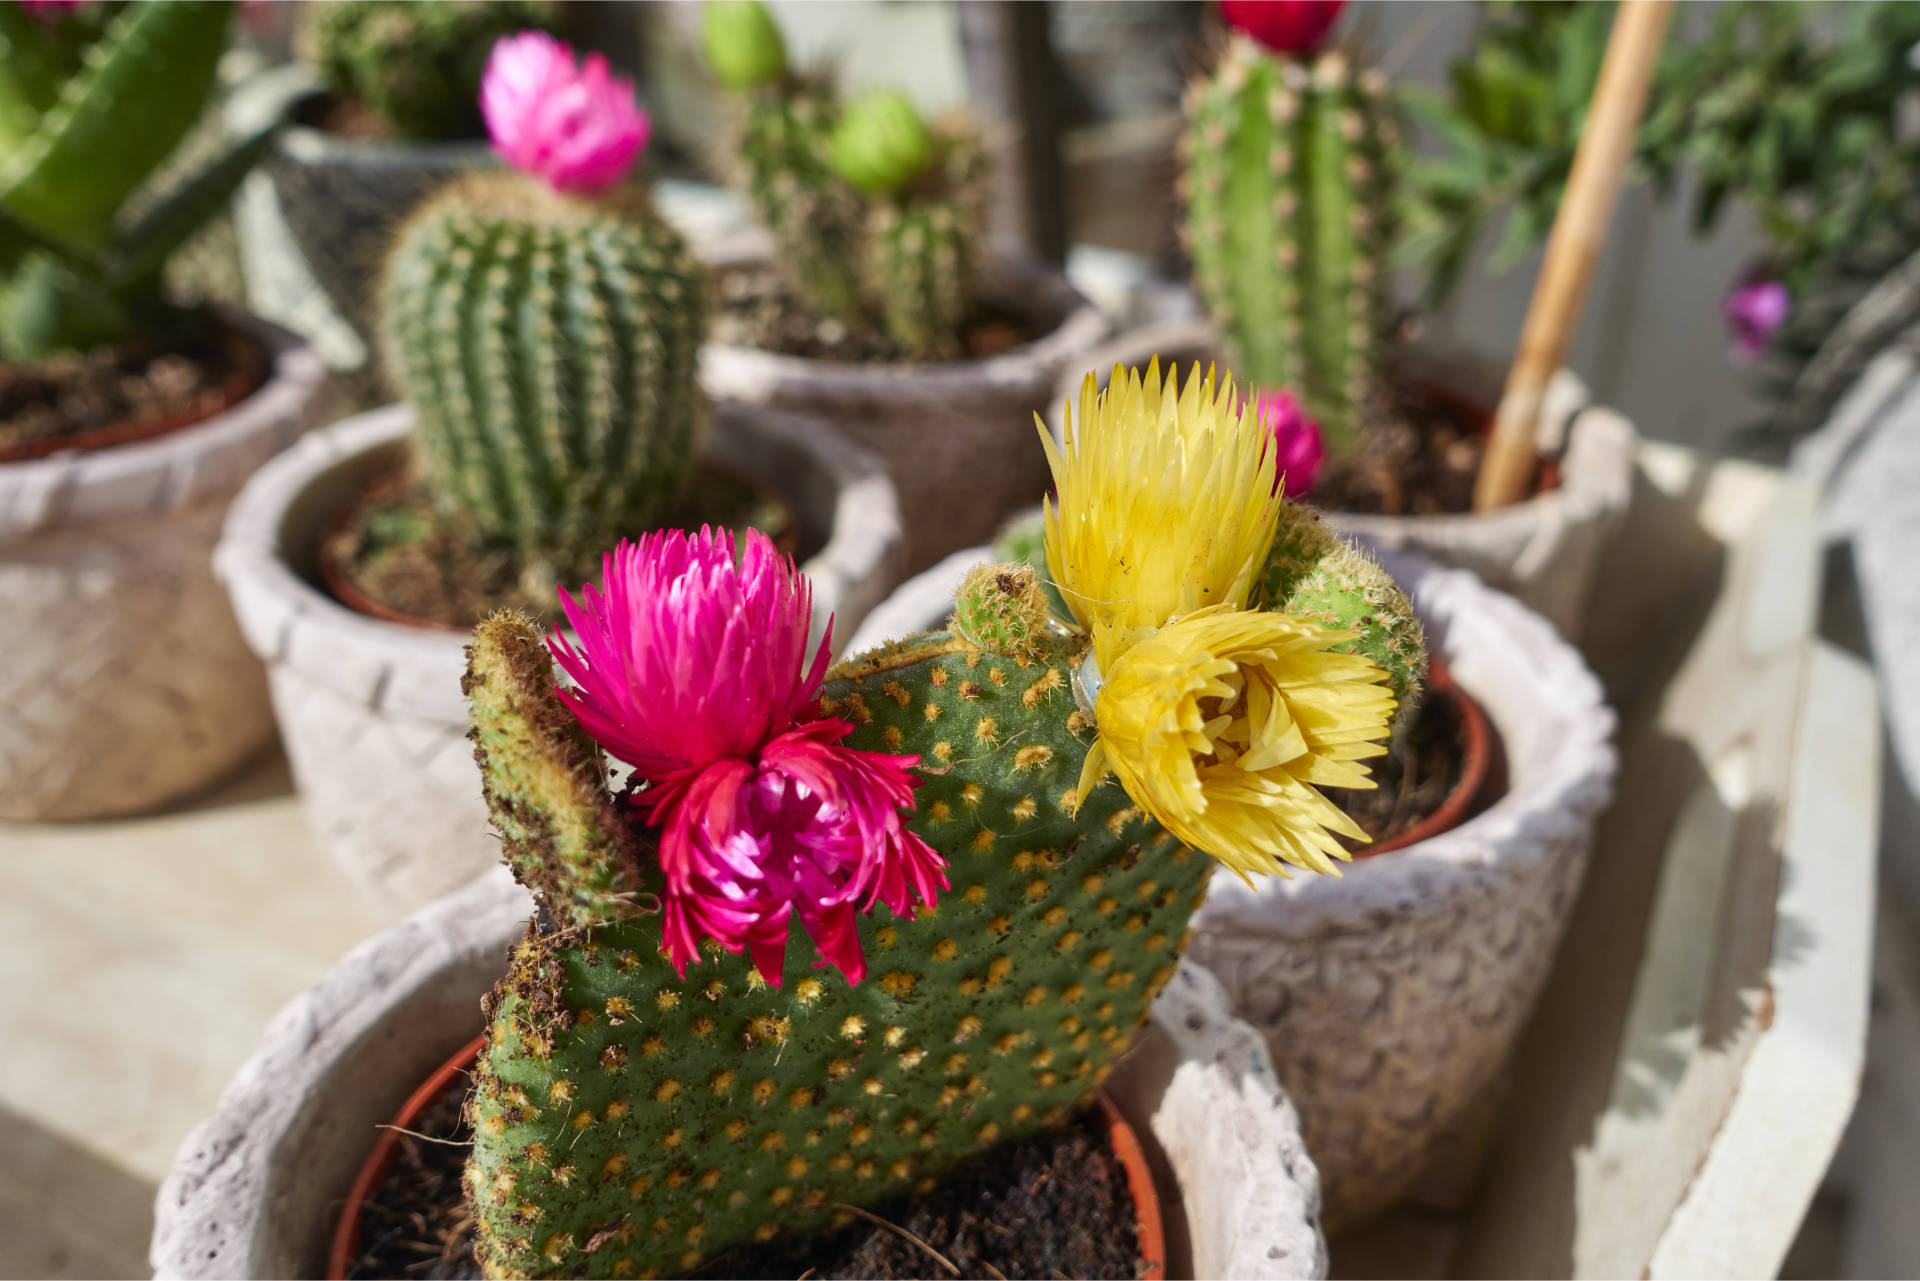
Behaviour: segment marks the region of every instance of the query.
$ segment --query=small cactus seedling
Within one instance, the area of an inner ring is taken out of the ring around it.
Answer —
[[[1234,366],[1257,387],[1294,390],[1336,454],[1355,445],[1360,408],[1378,375],[1389,319],[1390,255],[1396,234],[1397,134],[1381,73],[1356,69],[1345,52],[1267,47],[1241,32],[1233,37],[1214,72],[1196,79],[1187,90],[1183,186],[1188,214],[1184,230],[1199,288]]]
[[[951,629],[908,638],[827,671],[825,641],[809,654],[805,582],[755,534],[736,563],[727,533],[655,534],[608,557],[604,591],[564,600],[573,637],[546,642],[523,615],[498,615],[476,630],[466,684],[486,794],[509,861],[545,907],[489,1002],[490,1028],[469,1107],[477,1135],[465,1179],[488,1275],[658,1276],[702,1266],[737,1244],[848,1221],[854,1207],[932,1184],[958,1163],[1065,1118],[1103,1078],[1173,971],[1215,857],[1248,874],[1331,867],[1335,832],[1358,833],[1318,789],[1367,785],[1365,759],[1381,753],[1394,700],[1376,663],[1332,648],[1352,635],[1252,604],[1286,506],[1259,422],[1196,373],[1182,396],[1154,370],[1122,376],[1054,459],[1060,506],[1049,514],[1048,553],[1074,617],[1049,621],[1031,570],[1003,564],[969,576]],[[599,748],[635,767],[626,792],[610,792]],[[558,692],[549,647],[572,683]]]
[[[158,0],[105,13],[29,12],[26,4],[0,3],[0,355],[0,359],[26,361],[123,338],[136,329],[161,326],[174,316],[161,293],[161,275],[168,259],[222,208],[271,141],[271,128],[239,140],[217,160],[183,180],[138,217],[126,217],[123,208],[199,119],[208,101],[234,6],[209,0]]]
[[[512,545],[541,582],[591,569],[599,551],[627,532],[647,528],[665,512],[688,473],[702,406],[695,379],[705,320],[704,280],[681,238],[649,209],[642,195],[618,184],[646,135],[629,83],[611,79],[595,59],[577,73],[567,50],[540,33],[529,33],[500,43],[483,98],[497,146],[531,173],[481,174],[458,180],[420,207],[401,230],[387,265],[381,303],[387,362],[418,415],[418,440],[428,479],[443,502],[464,512],[487,537]],[[545,112],[574,77],[592,111],[575,116]]]
[[[484,135],[484,122],[477,103],[483,72],[493,47],[501,39],[525,30],[555,30],[559,6],[539,0],[439,0],[432,4],[402,0],[333,0],[301,7],[301,45],[329,89],[354,99],[386,124],[397,138],[418,141],[471,139]]]
[[[739,143],[748,194],[779,246],[783,263],[813,311],[854,331],[879,326],[906,357],[943,360],[958,355],[961,329],[972,307],[987,172],[984,149],[972,131],[957,125],[932,130],[904,94],[877,89],[842,107],[825,80],[790,70],[781,35],[759,0],[722,0],[705,6],[703,36],[708,59],[724,86],[745,96]]]

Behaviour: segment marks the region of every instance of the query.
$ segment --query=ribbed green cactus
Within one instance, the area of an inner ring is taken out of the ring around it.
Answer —
[[[121,338],[137,327],[161,324],[169,317],[159,282],[166,260],[220,210],[270,142],[271,129],[240,140],[216,161],[181,182],[137,218],[123,217],[123,208],[199,119],[209,98],[233,5],[199,0],[156,0],[105,14],[34,16],[16,4],[0,4],[0,359],[28,360]]]
[[[1376,376],[1389,319],[1389,256],[1396,232],[1397,141],[1383,78],[1375,71],[1355,72],[1345,53],[1325,52],[1309,63],[1285,58],[1236,34],[1215,73],[1196,80],[1187,91],[1183,187],[1188,210],[1185,232],[1197,282],[1236,371],[1256,387],[1292,388],[1320,425],[1330,452],[1348,451],[1355,442],[1360,407]]]
[[[948,859],[952,889],[915,920],[866,915],[859,926],[870,972],[857,987],[812,969],[794,948],[780,989],[769,988],[746,959],[714,950],[680,980],[662,955],[644,879],[598,909],[567,917],[606,923],[529,934],[496,994],[472,1107],[477,1139],[467,1178],[488,1274],[643,1276],[678,1273],[735,1244],[846,1218],[840,1207],[926,1186],[959,1160],[1060,1119],[1104,1074],[1173,970],[1190,914],[1203,897],[1212,861],[1167,836],[1109,781],[1070,814],[1090,731],[1071,691],[1071,666],[1083,641],[1042,632],[1031,654],[1000,655],[939,632],[840,667],[822,692],[825,709],[855,724],[849,747],[922,754],[924,781],[909,825]],[[608,828],[612,800],[581,765],[582,744],[551,692],[555,679],[540,640],[523,617],[496,616],[477,631],[468,680],[482,770],[509,855],[549,902],[619,840]]]
[[[400,0],[331,0],[327,3],[302,6],[302,44],[329,89],[351,97],[388,124],[399,138],[411,140],[459,140],[486,136],[478,100],[483,69],[498,39],[529,29],[556,30],[559,6],[539,0],[436,0],[431,4]]]
[[[662,515],[686,478],[703,409],[696,382],[697,353],[705,331],[704,281],[680,236],[648,210],[568,197],[514,175],[487,174],[461,180],[427,202],[402,229],[386,269],[381,322],[388,363],[418,414],[418,437],[429,480],[443,500],[469,515],[484,535],[514,545],[536,580],[591,570],[599,553],[622,536],[649,528]]]
[[[782,263],[812,311],[855,332],[879,328],[911,359],[946,359],[959,355],[959,334],[972,307],[987,171],[984,151],[976,136],[960,127],[931,131],[905,96],[891,90],[875,90],[843,108],[823,77],[799,75],[789,67],[777,27],[758,0],[726,0],[705,6],[703,36],[707,58],[724,85],[746,96],[738,144],[748,196],[779,247]]]

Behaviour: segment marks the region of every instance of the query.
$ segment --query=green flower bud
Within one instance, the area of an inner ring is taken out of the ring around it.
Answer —
[[[867,195],[896,194],[926,170],[933,157],[933,140],[929,130],[910,100],[897,90],[880,89],[869,92],[847,106],[830,142],[830,164],[843,178]]]
[[[702,34],[704,52],[717,78],[729,89],[740,93],[779,81],[786,73],[786,56],[783,37],[761,0],[714,0],[703,7]]]

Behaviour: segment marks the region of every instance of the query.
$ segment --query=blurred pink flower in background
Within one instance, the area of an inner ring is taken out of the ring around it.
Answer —
[[[45,20],[85,7],[92,0],[19,0],[20,8],[32,16]]]
[[[1745,281],[1730,292],[1723,303],[1723,316],[1734,339],[1733,351],[1736,360],[1749,361],[1757,358],[1764,352],[1773,334],[1784,321],[1790,310],[1790,294],[1782,282],[1749,274]]]
[[[1306,54],[1314,51],[1337,21],[1347,0],[1219,0],[1219,9],[1228,23],[1274,51],[1284,54]]]
[[[1326,453],[1321,428],[1287,389],[1260,392],[1255,396],[1254,409],[1259,419],[1268,426],[1275,447],[1278,471],[1287,498],[1299,498],[1311,490]]]
[[[856,916],[882,903],[904,917],[948,886],[941,857],[902,825],[901,810],[912,807],[918,757],[842,748],[850,723],[820,714],[815,703],[828,662],[831,628],[809,658],[810,591],[806,581],[763,533],[749,531],[737,564],[730,532],[703,528],[698,535],[666,530],[621,545],[604,560],[605,594],[583,587],[579,603],[563,590],[560,597],[578,646],[558,633],[549,642],[558,664],[579,686],[556,691],[590,736],[649,784],[632,799],[659,833],[664,947],[682,975],[706,938],[735,953],[746,947],[766,981],[779,987],[791,922],[797,914],[822,958],[857,984],[865,974]]]
[[[529,31],[503,38],[494,47],[483,76],[480,102],[495,149],[516,169],[541,177],[558,191],[590,194],[605,190],[624,176],[650,135],[649,117],[637,105],[633,81],[611,75],[604,56],[592,53],[577,67],[572,49],[543,32]]]

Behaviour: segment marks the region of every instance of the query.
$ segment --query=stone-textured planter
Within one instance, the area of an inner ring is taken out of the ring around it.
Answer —
[[[293,123],[283,129],[259,170],[249,178],[236,204],[236,220],[251,305],[263,314],[308,336],[333,368],[356,373],[370,389],[374,362],[367,340],[374,283],[397,221],[428,192],[461,172],[498,163],[487,141],[404,143],[355,140]],[[321,91],[313,69],[291,63],[253,77],[231,97],[225,110],[229,129],[239,136],[276,118],[287,105]]]
[[[317,544],[342,511],[399,459],[411,428],[411,408],[398,405],[351,418],[315,434],[257,476],[234,506],[215,560],[250,644],[266,662],[283,739],[318,840],[363,891],[381,902],[410,909],[463,884],[498,858],[497,846],[489,836],[460,687],[465,635],[386,622],[353,612],[317,588]],[[803,545],[820,548],[802,566],[812,580],[817,624],[836,613],[836,635],[845,637],[898,578],[901,544],[897,502],[880,464],[814,421],[747,407],[720,408],[703,447],[704,455],[776,490],[794,506]]]
[[[229,502],[248,476],[312,424],[322,407],[326,368],[312,351],[281,329],[234,312],[227,318],[265,345],[270,359],[268,380],[243,402],[202,422],[136,443],[0,465],[0,739],[0,819],[79,819],[140,811],[196,790],[233,769],[270,741],[272,722],[263,673],[249,652],[209,563]]]
[[[862,365],[814,360],[710,342],[703,352],[702,382],[714,399],[817,414],[884,459],[898,488],[907,525],[909,571],[924,568],[949,552],[987,539],[1009,513],[1040,500],[1049,476],[1033,423],[1056,383],[1068,372],[1082,370],[1108,327],[1105,319],[1059,272],[1013,260],[993,260],[982,274],[982,296],[1025,320],[1038,339],[989,359],[934,364]],[[762,241],[750,237],[702,255],[717,270],[763,256]]]
[[[1381,547],[1413,550],[1446,564],[1468,568],[1549,619],[1566,636],[1578,641],[1600,556],[1630,501],[1636,431],[1624,417],[1592,402],[1586,387],[1571,371],[1561,370],[1550,388],[1540,427],[1541,449],[1559,457],[1560,486],[1493,513],[1402,517],[1328,513],[1330,521],[1344,532],[1362,534]],[[1204,321],[1180,321],[1151,326],[1124,334],[1087,357],[1103,386],[1114,365],[1144,367],[1153,356],[1188,367],[1218,360],[1214,333]],[[1492,405],[1499,395],[1498,373],[1472,359],[1430,348],[1416,354],[1409,367],[1474,401]],[[1055,389],[1049,403],[1049,419],[1058,434],[1061,401],[1076,395],[1084,371],[1074,370]]]
[[[1485,811],[1454,829],[1401,850],[1358,861],[1340,878],[1303,876],[1251,887],[1220,875],[1197,919],[1191,955],[1220,975],[1237,1011],[1265,1034],[1283,1081],[1302,1112],[1311,1151],[1323,1174],[1330,1223],[1350,1222],[1391,1204],[1422,1171],[1440,1139],[1495,1076],[1533,1005],[1565,923],[1616,768],[1613,715],[1586,664],[1546,621],[1463,570],[1445,569],[1407,553],[1386,552],[1383,564],[1412,596],[1434,651],[1447,660],[1459,685],[1481,703],[1504,747],[1509,790]],[[943,622],[965,571],[989,557],[981,547],[956,554],[908,582],[869,616],[849,649],[855,652]]]
[[[483,1028],[479,1000],[504,972],[508,947],[522,934],[530,903],[500,868],[362,944],[278,1015],[209,1118],[189,1134],[159,1194],[149,1261],[159,1278],[276,1278],[320,1275],[340,1202],[382,1124],[434,1068]],[[1306,1278],[1325,1276],[1328,1254],[1318,1225],[1318,1178],[1300,1140],[1297,1116],[1278,1089],[1259,1036],[1230,1014],[1216,980],[1186,965],[1163,992],[1142,1042],[1109,1078],[1108,1091],[1146,1146],[1164,1204],[1184,1204],[1186,1232],[1169,1225],[1170,1275]]]

